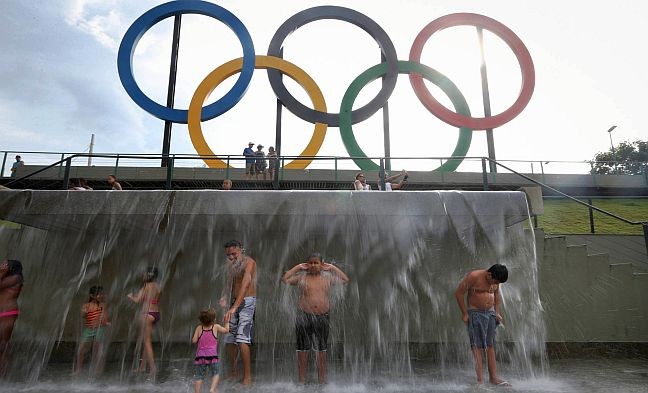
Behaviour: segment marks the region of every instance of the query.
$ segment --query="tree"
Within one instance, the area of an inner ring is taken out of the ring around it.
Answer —
[[[612,150],[597,153],[594,158],[594,167],[593,169],[595,174],[628,174],[633,175],[647,173],[648,169],[648,141],[635,140],[634,142],[626,141],[620,143]]]

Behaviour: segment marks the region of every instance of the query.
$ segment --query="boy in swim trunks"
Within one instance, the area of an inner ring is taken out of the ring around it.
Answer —
[[[251,363],[250,346],[252,342],[252,335],[253,321],[256,303],[256,264],[255,260],[243,254],[243,244],[235,239],[224,244],[225,253],[229,262],[228,271],[228,286],[231,290],[230,295],[231,305],[225,316],[225,320],[230,322],[230,333],[225,336],[228,359],[230,363],[230,378],[237,378],[236,363],[239,351],[243,365],[243,385],[251,385]],[[226,306],[225,298],[221,298],[221,305]]]
[[[483,384],[483,352],[486,351],[490,383],[499,386],[511,386],[509,383],[497,377],[495,352],[494,347],[496,326],[504,321],[500,313],[499,284],[506,282],[508,278],[508,270],[504,265],[496,264],[485,270],[475,270],[468,273],[461,282],[455,292],[455,296],[462,314],[462,321],[467,324],[471,348],[473,353],[478,384]],[[467,295],[467,307],[466,304],[466,293]]]
[[[332,264],[323,262],[322,257],[319,253],[313,253],[309,258],[308,262],[298,264],[289,270],[283,275],[282,280],[285,284],[298,286],[300,290],[296,323],[298,374],[299,383],[305,384],[308,365],[308,356],[311,349],[316,351],[316,363],[318,371],[318,379],[320,384],[326,383],[326,355],[329,332],[329,291],[332,285],[339,283],[348,283],[349,279],[343,271]]]

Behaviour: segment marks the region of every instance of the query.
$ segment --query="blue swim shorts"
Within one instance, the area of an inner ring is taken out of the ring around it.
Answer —
[[[497,324],[496,319],[496,314],[494,310],[490,310],[482,311],[483,310],[470,309],[468,312],[468,323],[467,325],[471,348],[481,348],[483,349],[494,346],[495,342],[495,333]]]

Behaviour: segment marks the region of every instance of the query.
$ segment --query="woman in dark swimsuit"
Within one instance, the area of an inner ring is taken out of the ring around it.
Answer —
[[[155,282],[159,270],[155,267],[148,267],[143,277],[144,285],[136,295],[128,294],[128,298],[135,303],[138,303],[142,305],[140,317],[138,318],[141,330],[140,338],[143,348],[143,353],[138,372],[145,372],[148,364],[150,374],[154,376],[156,372],[156,368],[154,360],[154,354],[152,344],[152,333],[154,325],[160,320],[160,314],[158,306],[158,301],[160,294],[160,290],[159,285]]]
[[[21,261],[13,260],[4,260],[0,265],[0,377],[4,377],[7,371],[9,359],[9,343],[17,317],[20,313],[18,308],[17,299],[21,291],[23,282],[22,267]]]

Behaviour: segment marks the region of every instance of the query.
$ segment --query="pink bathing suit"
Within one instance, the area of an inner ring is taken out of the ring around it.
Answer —
[[[20,315],[20,311],[17,309],[13,310],[12,310],[4,312],[0,312],[0,318]]]
[[[218,363],[218,341],[215,335],[214,336],[213,325],[211,329],[203,329],[197,343],[197,349],[195,359],[195,364],[200,365],[207,364]]]

